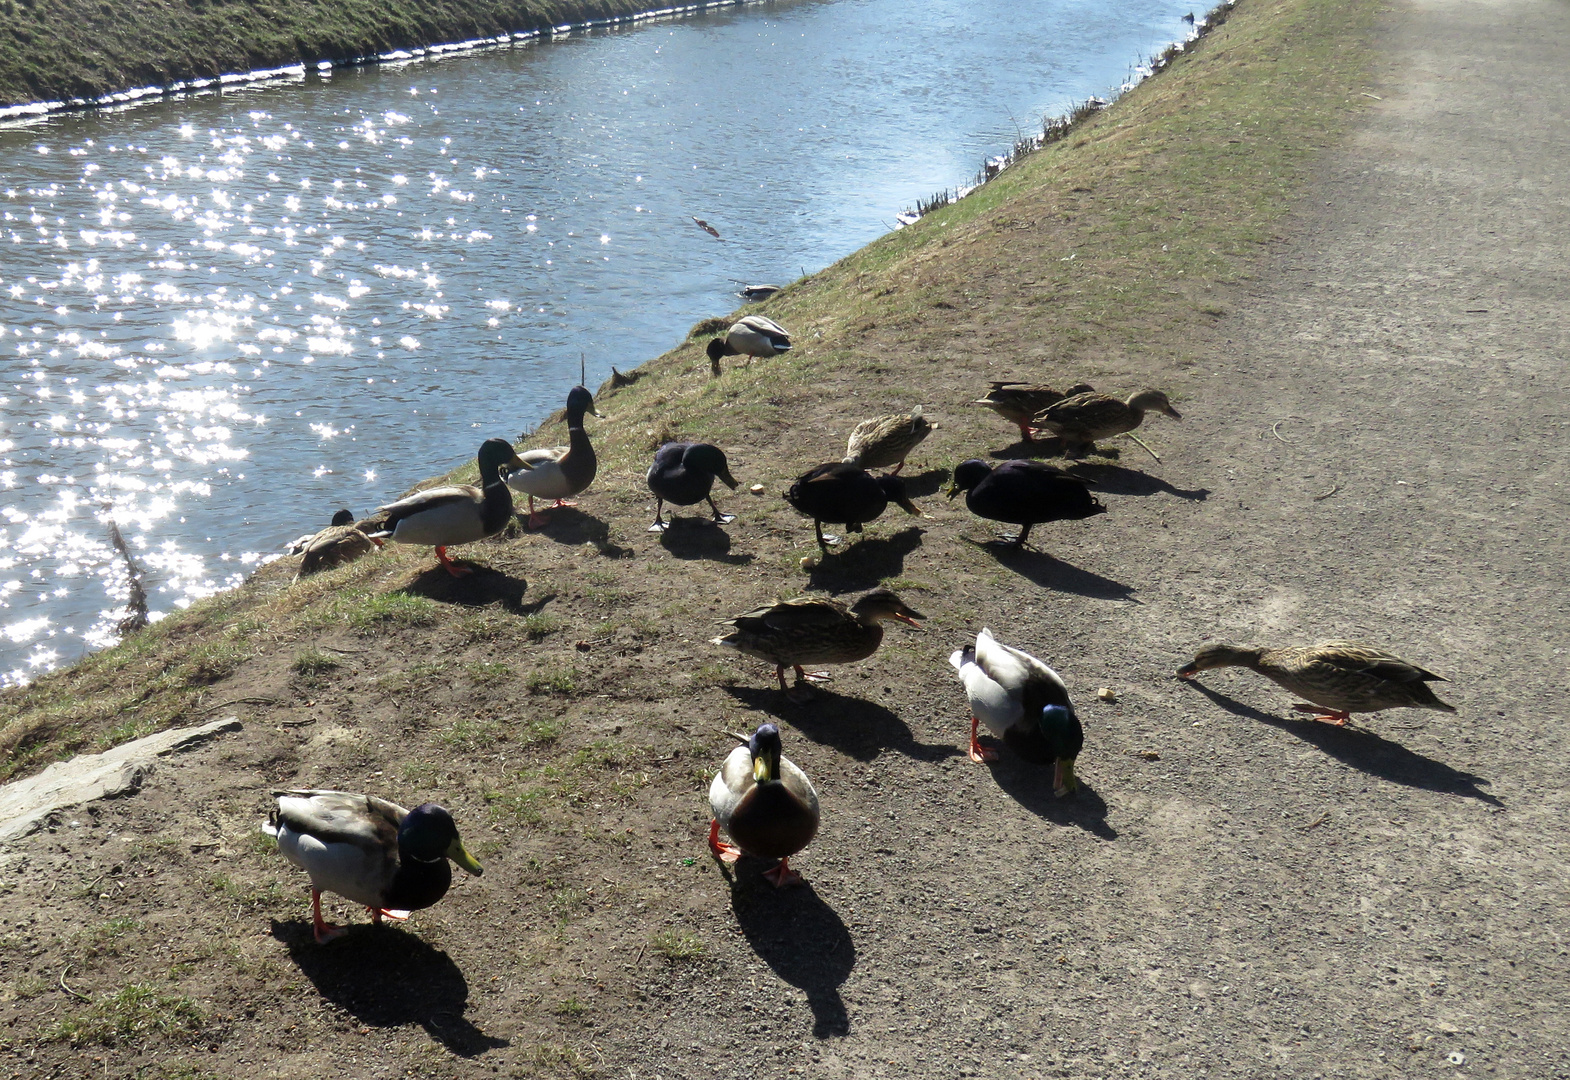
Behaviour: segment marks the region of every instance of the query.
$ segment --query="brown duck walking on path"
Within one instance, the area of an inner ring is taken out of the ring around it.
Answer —
[[[1086,383],[1078,383],[1062,391],[1044,384],[994,381],[988,394],[972,403],[990,408],[999,415],[1019,426],[1022,438],[1026,443],[1035,441],[1031,423],[1038,414],[1050,406],[1066,398],[1085,393],[1093,392],[1094,388]]]
[[[933,425],[922,416],[922,408],[918,406],[905,414],[891,414],[863,421],[853,431],[848,440],[844,463],[865,470],[892,467],[891,474],[899,474],[907,455],[930,434]]]
[[[1131,431],[1140,426],[1147,411],[1158,411],[1178,421],[1182,417],[1171,405],[1163,391],[1144,389],[1132,394],[1125,402],[1106,394],[1086,393],[1073,396],[1056,403],[1038,413],[1033,422],[1034,426],[1050,430],[1064,442],[1068,455],[1076,457],[1095,450],[1095,441]]]
[[[1427,683],[1445,679],[1376,647],[1345,641],[1328,641],[1311,647],[1271,649],[1255,646],[1210,645],[1201,649],[1192,661],[1177,672],[1179,677],[1192,678],[1202,671],[1225,666],[1242,666],[1258,673],[1314,704],[1295,703],[1294,710],[1316,713],[1316,719],[1343,727],[1353,714],[1407,706],[1455,713],[1455,708],[1437,697]]]
[[[774,664],[780,687],[793,702],[803,700],[809,692],[806,682],[828,679],[827,672],[805,672],[805,664],[840,664],[860,661],[874,655],[884,636],[883,622],[892,618],[917,628],[923,616],[903,603],[894,592],[880,588],[861,597],[850,607],[826,597],[802,597],[759,608],[729,620],[734,630],[711,641]],[[787,691],[784,675],[786,667],[794,667],[798,677],[797,688]]]

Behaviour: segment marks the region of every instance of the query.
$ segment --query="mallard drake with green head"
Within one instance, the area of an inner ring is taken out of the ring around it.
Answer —
[[[1106,394],[1084,393],[1069,397],[1046,408],[1034,416],[1033,426],[1050,430],[1062,440],[1071,456],[1078,456],[1094,450],[1096,441],[1134,430],[1140,426],[1147,411],[1158,411],[1176,420],[1181,420],[1181,414],[1173,408],[1164,392],[1152,389],[1141,389],[1124,401]]]
[[[763,315],[747,315],[730,326],[725,336],[711,340],[706,347],[713,375],[721,373],[720,358],[732,355],[747,355],[762,358],[775,357],[791,349],[790,334],[777,323]]]
[[[1078,383],[1062,391],[1044,384],[994,381],[987,395],[973,402],[991,409],[1002,417],[1018,425],[1024,442],[1036,441],[1030,424],[1038,414],[1055,403],[1076,395],[1093,392],[1093,387],[1086,383]]]
[[[788,858],[802,850],[815,837],[820,821],[819,798],[806,774],[783,755],[779,730],[772,722],[759,725],[751,739],[731,751],[710,785],[709,800],[713,815],[708,842],[711,853],[726,863],[734,863],[742,854],[781,861],[763,875],[777,887],[800,884],[800,875],[788,867]],[[735,841],[735,845],[722,843],[719,837],[721,829]]]
[[[1314,704],[1294,703],[1294,710],[1316,713],[1315,719],[1343,727],[1354,712],[1372,712],[1401,707],[1421,708],[1454,713],[1455,707],[1437,698],[1427,682],[1445,681],[1442,677],[1375,647],[1350,641],[1328,641],[1310,647],[1272,649],[1255,646],[1209,645],[1201,649],[1192,661],[1176,673],[1187,680],[1202,671],[1225,666],[1240,666],[1256,672]]]
[[[844,464],[867,470],[892,467],[892,474],[899,473],[909,452],[930,434],[933,425],[922,416],[922,408],[918,406],[904,414],[891,414],[862,421],[849,436]]]
[[[1015,548],[1023,547],[1033,525],[1062,520],[1079,520],[1106,512],[1106,508],[1089,492],[1086,481],[1038,461],[1023,459],[1009,460],[995,467],[979,459],[970,459],[957,466],[947,495],[951,499],[964,490],[967,508],[980,517],[1023,526],[1019,534],[1000,538]]]
[[[385,917],[402,920],[412,911],[432,906],[446,894],[452,881],[448,858],[476,877],[484,871],[463,846],[450,813],[438,805],[427,803],[410,810],[378,797],[333,790],[302,789],[272,791],[279,803],[262,830],[275,838],[282,855],[310,876],[315,940],[322,945],[346,932],[325,922],[320,911],[320,893],[332,892],[368,908],[375,923]]]
[[[450,485],[421,491],[377,510],[384,520],[383,531],[371,535],[376,539],[388,538],[400,543],[434,546],[436,559],[455,577],[473,572],[455,564],[447,557],[446,547],[477,541],[501,531],[512,517],[513,507],[509,486],[501,476],[501,468],[528,469],[528,464],[517,456],[508,442],[495,438],[484,441],[476,457],[482,486]]]
[[[353,513],[345,508],[334,514],[330,526],[308,536],[302,537],[291,545],[291,552],[302,556],[295,580],[351,562],[382,546],[382,541],[371,537],[355,523]]]
[[[979,745],[977,728],[982,723],[1025,761],[1054,765],[1053,790],[1060,797],[1076,789],[1075,762],[1083,747],[1083,731],[1064,682],[1052,668],[1030,654],[997,641],[985,627],[978,634],[975,644],[953,653],[949,659],[965,687],[972,714],[969,759],[980,764],[997,760],[996,752]]]
[[[583,425],[585,413],[601,416],[595,408],[592,395],[584,386],[574,386],[568,394],[565,410],[569,436],[569,445],[530,450],[519,455],[527,468],[510,473],[506,480],[509,487],[528,496],[529,503],[528,526],[533,529],[540,522],[534,508],[535,497],[555,500],[551,508],[572,506],[571,497],[587,489],[597,475],[597,456]]]
[[[795,479],[785,496],[792,507],[814,520],[815,534],[823,555],[828,555],[828,543],[838,542],[836,537],[825,537],[821,528],[823,522],[845,524],[847,533],[860,533],[864,523],[874,520],[884,512],[890,502],[897,504],[908,514],[918,517],[922,512],[907,496],[903,482],[893,473],[875,477],[863,469],[847,463],[835,462],[819,465]]]
[[[903,603],[893,591],[881,588],[862,596],[850,607],[826,597],[803,597],[752,610],[729,621],[734,630],[711,641],[775,665],[780,687],[793,700],[801,700],[807,692],[804,682],[828,679],[827,672],[806,672],[803,665],[853,663],[874,655],[884,636],[883,621],[894,619],[917,628],[923,616]],[[784,670],[793,666],[800,681],[795,690],[786,690]]]
[[[663,532],[670,526],[663,520],[663,507],[666,502],[684,506],[706,501],[711,508],[714,524],[729,524],[736,516],[721,513],[711,497],[712,486],[716,478],[733,490],[739,485],[730,472],[725,454],[719,447],[706,443],[669,442],[660,446],[646,475],[647,486],[657,497],[656,519],[647,532]]]

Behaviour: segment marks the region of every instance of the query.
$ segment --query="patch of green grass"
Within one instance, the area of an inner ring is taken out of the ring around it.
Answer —
[[[436,740],[445,745],[468,753],[491,745],[505,738],[502,722],[494,719],[465,719],[456,721],[442,729]]]
[[[253,886],[238,882],[226,873],[219,872],[211,875],[208,879],[208,885],[215,892],[221,895],[229,902],[251,908],[271,907],[280,904],[283,899],[283,892],[276,881]]]
[[[557,1003],[552,1011],[558,1016],[573,1017],[578,1017],[589,1011],[589,1006],[579,1000],[573,995]]]
[[[68,1041],[74,1045],[133,1045],[145,1042],[156,1036],[171,1037],[193,1034],[200,1031],[206,1019],[203,1012],[192,999],[183,995],[169,993],[145,983],[134,983],[96,1002],[83,1012],[61,1019],[43,1034],[44,1041]]]
[[[713,688],[737,685],[738,678],[734,670],[724,665],[711,662],[702,665],[693,672],[691,678],[693,686],[700,688]]]
[[[532,613],[519,621],[519,628],[532,642],[537,642],[561,630],[566,625],[563,619],[551,613],[541,611]]]
[[[570,1076],[578,1080],[586,1080],[597,1075],[598,1071],[592,1060],[582,1052],[570,1045],[553,1043],[540,1043],[524,1050],[520,1055],[519,1066],[527,1071],[515,1075],[530,1077],[555,1077]]]
[[[343,665],[339,659],[327,653],[314,649],[297,655],[291,664],[291,670],[298,674],[308,677],[320,676],[339,668]]]
[[[141,928],[141,924],[136,919],[126,916],[118,916],[82,930],[75,935],[74,940],[80,951],[87,955],[119,955],[121,951],[121,940]]]
[[[351,605],[347,613],[349,624],[359,630],[378,629],[389,625],[405,627],[427,626],[435,622],[440,608],[431,598],[400,591],[374,595]]]
[[[535,695],[550,694],[570,695],[576,691],[578,674],[576,668],[547,666],[531,670],[525,679],[525,686],[528,692]]]
[[[542,805],[547,794],[536,787],[523,790],[506,792],[486,792],[484,796],[492,821],[510,820],[519,824],[536,825],[543,821]]]
[[[508,664],[502,662],[482,661],[472,661],[465,666],[466,673],[476,680],[500,679],[510,677],[514,674],[514,669]]]
[[[650,949],[672,963],[690,962],[702,958],[706,951],[706,946],[700,937],[688,931],[672,929],[657,932],[650,940]]]

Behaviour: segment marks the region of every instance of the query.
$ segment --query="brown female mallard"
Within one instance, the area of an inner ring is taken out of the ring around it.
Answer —
[[[1043,384],[994,381],[987,395],[973,403],[988,407],[1004,418],[1018,425],[1023,439],[1027,442],[1035,441],[1031,425],[1034,418],[1045,409],[1068,397],[1093,392],[1093,387],[1085,383],[1077,383],[1063,392]]]
[[[1172,407],[1164,392],[1144,388],[1123,401],[1105,394],[1085,393],[1066,398],[1039,412],[1033,422],[1034,426],[1047,429],[1064,441],[1070,454],[1076,456],[1094,450],[1095,441],[1131,431],[1140,426],[1147,411],[1159,411],[1174,419],[1181,419],[1181,415]]]
[[[295,580],[354,561],[381,546],[382,542],[367,535],[355,521],[352,511],[345,509],[335,513],[329,526],[313,534],[299,538],[289,548],[291,554],[297,553],[302,556]]]
[[[1344,727],[1353,712],[1372,712],[1399,707],[1425,708],[1455,713],[1455,708],[1437,697],[1426,683],[1444,678],[1375,647],[1348,641],[1329,641],[1305,648],[1270,649],[1254,646],[1209,645],[1201,649],[1192,661],[1176,673],[1181,678],[1193,678],[1199,671],[1226,666],[1242,666],[1261,674],[1314,704],[1295,703],[1294,710],[1317,713],[1316,719]]]
[[[743,854],[780,860],[779,865],[763,875],[778,887],[800,883],[800,875],[788,867],[788,858],[805,848],[816,834],[820,821],[819,801],[813,785],[804,772],[782,754],[780,732],[774,723],[761,724],[749,741],[731,751],[710,785],[709,798],[713,817],[708,842],[711,853],[724,862],[733,863]],[[734,846],[720,841],[721,828],[736,842]]]
[[[922,415],[922,408],[918,406],[905,414],[891,414],[863,421],[851,432],[843,462],[864,470],[892,467],[892,473],[897,474],[903,466],[906,455],[927,437],[933,427]]]
[[[801,700],[807,692],[803,682],[828,679],[827,672],[807,673],[802,665],[852,663],[868,658],[878,649],[884,634],[883,622],[893,618],[919,629],[917,620],[925,617],[904,604],[894,592],[880,588],[861,597],[850,607],[826,597],[801,597],[751,611],[729,621],[734,630],[711,641],[774,664],[781,690],[786,690],[784,669],[793,666],[798,676],[797,688],[786,693],[793,700]]]

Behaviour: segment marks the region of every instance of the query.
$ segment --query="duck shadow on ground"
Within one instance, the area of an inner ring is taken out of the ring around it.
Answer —
[[[881,705],[859,698],[840,695],[826,689],[818,682],[810,699],[801,703],[791,701],[777,688],[761,689],[753,687],[729,686],[723,688],[741,704],[785,722],[814,742],[830,746],[862,762],[874,760],[885,750],[893,750],[917,760],[938,761],[964,753],[955,746],[918,743],[909,727],[895,713]]]
[[[809,581],[811,586],[835,594],[875,587],[885,578],[901,575],[905,558],[921,545],[925,529],[912,525],[888,537],[842,536],[840,543],[811,570]]]
[[[686,560],[704,559],[734,566],[747,565],[755,561],[756,555],[749,553],[731,554],[732,540],[726,531],[710,522],[708,528],[701,525],[668,528],[659,534],[659,544],[675,558]]]
[[[386,1028],[418,1023],[434,1039],[456,1055],[473,1058],[489,1050],[510,1045],[508,1040],[487,1036],[464,1018],[469,989],[462,972],[447,954],[410,933],[388,925],[354,927],[343,937],[323,947],[315,943],[309,921],[272,921],[272,935],[287,945],[292,960],[325,999],[347,1011],[366,1026]]]
[[[1077,826],[1104,840],[1115,840],[1118,834],[1107,820],[1108,808],[1101,796],[1079,776],[1077,791],[1061,798],[1054,795],[1053,788],[1053,769],[1051,765],[1035,765],[1021,760],[1004,749],[1000,760],[989,767],[998,787],[1024,808],[1040,817],[1056,824]]]
[[[1028,543],[1022,547],[1013,547],[1001,541],[978,541],[965,537],[966,541],[989,552],[1000,564],[1041,587],[1098,599],[1117,600],[1138,603],[1133,597],[1134,587],[1080,568],[1035,549]]]
[[[585,513],[574,506],[541,508],[539,512],[540,523],[530,528],[527,511],[515,511],[515,519],[524,536],[541,536],[566,546],[579,546],[586,543],[593,544],[602,556],[617,558],[630,556],[633,551],[610,542],[609,525],[595,516]]]
[[[424,572],[401,590],[409,594],[423,596],[436,602],[471,607],[481,607],[499,603],[511,613],[524,616],[538,611],[555,598],[554,592],[526,605],[523,599],[528,587],[527,581],[477,563],[455,560],[472,571],[467,575],[454,577],[439,565]]]
[[[784,982],[805,992],[814,1018],[813,1034],[820,1039],[848,1035],[850,1028],[848,1013],[838,988],[846,981],[856,964],[856,949],[849,930],[834,910],[817,893],[809,883],[777,890],[758,873],[765,861],[743,857],[731,882],[731,905],[738,923],[751,948]]]
[[[1301,720],[1281,717],[1253,708],[1196,681],[1184,680],[1226,712],[1272,726],[1314,746],[1335,759],[1366,774],[1400,785],[1476,799],[1489,805],[1501,808],[1506,804],[1481,788],[1490,783],[1487,779],[1455,769],[1364,728],[1355,726],[1342,727],[1312,719]]]
[[[1001,449],[990,451],[989,456],[995,460],[1006,460],[1064,458],[1066,454],[1066,446],[1061,439],[1053,436],[1031,441],[1019,440]],[[1115,446],[1104,446],[1097,449],[1098,456],[1115,459],[1121,458],[1121,449]]]
[[[1165,493],[1190,501],[1205,501],[1210,493],[1208,489],[1180,489],[1162,479],[1137,470],[1099,462],[1074,462],[1066,471],[1094,484],[1097,491],[1120,495],[1143,496]]]
[[[907,496],[912,500],[931,496],[938,493],[951,476],[950,470],[940,467],[926,470],[918,474],[900,476],[905,488]]]

